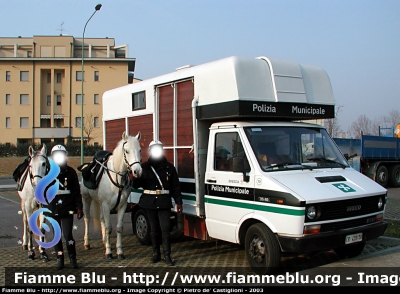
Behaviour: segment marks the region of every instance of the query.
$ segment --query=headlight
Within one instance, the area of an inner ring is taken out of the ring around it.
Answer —
[[[312,220],[316,217],[317,213],[317,211],[315,207],[316,206],[311,205],[313,206],[309,206],[306,211],[306,215],[308,219]]]
[[[382,197],[379,197],[378,204],[378,208],[379,210],[382,209],[383,205],[383,201]]]

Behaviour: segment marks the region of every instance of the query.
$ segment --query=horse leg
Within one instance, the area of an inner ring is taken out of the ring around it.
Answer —
[[[90,196],[85,196],[84,199],[84,227],[84,246],[85,250],[89,250],[90,248],[89,236],[90,232],[90,222],[91,218],[90,211],[92,200]]]
[[[43,227],[44,221],[45,223],[45,218],[43,214],[44,213],[41,213],[39,219],[39,227],[43,235],[41,236],[40,237],[40,241],[44,243],[45,241],[46,243],[45,232],[46,232],[44,228]],[[39,259],[43,260],[43,262],[48,262],[49,260],[49,258],[46,252],[44,247],[40,246],[39,247]]]
[[[102,203],[102,215],[104,219],[103,221],[103,225],[104,237],[103,239],[105,247],[105,254],[108,259],[113,259],[112,254],[111,247],[110,236],[112,232],[112,228],[110,218],[110,208],[106,203]]]
[[[116,244],[117,252],[118,259],[125,259],[122,248],[122,243],[123,223],[123,218],[126,210],[127,202],[126,202],[118,209],[117,216],[117,240]]]
[[[34,260],[35,258],[35,253],[33,243],[33,233],[30,227],[29,226],[29,220],[31,216],[33,211],[32,210],[30,207],[25,206],[24,216],[25,220],[24,221],[26,225],[27,229],[27,238],[28,258],[30,260]]]
[[[22,250],[28,250],[28,234],[29,224],[28,224],[26,212],[24,208],[22,208],[22,220],[23,226],[22,243]]]

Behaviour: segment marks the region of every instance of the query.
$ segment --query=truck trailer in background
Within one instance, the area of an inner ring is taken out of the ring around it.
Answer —
[[[171,73],[107,91],[103,95],[104,146],[111,151],[120,139],[122,133],[135,134],[140,130],[143,159],[147,160],[148,144],[156,138],[164,144],[166,158],[177,168],[183,195],[183,214],[178,217],[173,207],[174,227],[182,230],[184,235],[203,240],[222,240],[243,246],[250,266],[258,274],[271,273],[278,268],[282,254],[297,254],[333,249],[341,256],[353,257],[361,253],[367,241],[382,236],[388,224],[383,218],[388,190],[351,167],[323,126],[296,121],[333,118],[335,103],[329,76],[319,67],[301,64],[293,61],[267,58],[229,57],[202,65],[182,67]],[[142,190],[133,190],[128,201],[132,206],[132,226],[138,240],[143,244],[149,244],[150,228],[145,210],[138,205]]]
[[[393,128],[392,136],[373,136],[361,134],[361,138],[359,139],[334,138],[334,140],[342,152],[348,159],[349,164],[355,169],[378,183],[384,187],[400,187],[400,139],[398,136],[398,131],[400,128]]]

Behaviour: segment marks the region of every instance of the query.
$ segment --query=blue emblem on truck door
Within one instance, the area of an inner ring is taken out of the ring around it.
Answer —
[[[339,184],[334,184],[332,185],[339,189],[343,192],[346,193],[351,192],[355,192],[355,190],[349,186],[343,183],[337,183]]]

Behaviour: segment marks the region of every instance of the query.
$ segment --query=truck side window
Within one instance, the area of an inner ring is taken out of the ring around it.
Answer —
[[[244,157],[244,159],[247,163],[247,157],[246,157],[240,137],[236,131],[231,133],[217,133],[216,135],[214,151],[215,156],[214,157],[214,169],[220,171],[233,171],[233,157]]]

